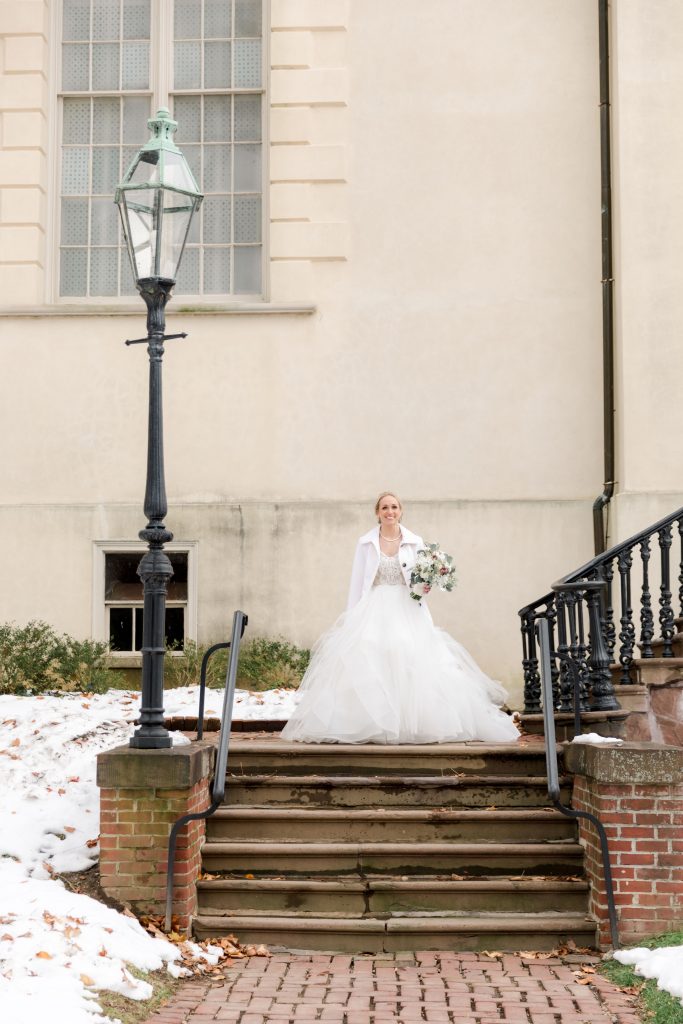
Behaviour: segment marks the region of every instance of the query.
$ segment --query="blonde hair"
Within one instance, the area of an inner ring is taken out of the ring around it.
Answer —
[[[401,515],[402,515],[403,509],[401,501],[399,497],[392,491],[386,491],[381,493],[377,499],[374,510],[379,522],[379,509],[381,501],[386,497],[389,496],[395,497],[398,503]]]

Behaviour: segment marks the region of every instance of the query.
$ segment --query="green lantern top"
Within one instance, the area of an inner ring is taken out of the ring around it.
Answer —
[[[115,193],[115,201],[119,208],[126,242],[135,280],[155,278],[175,281],[192,218],[203,198],[188,164],[172,138],[178,126],[165,107],[147,122],[153,135],[136,155]]]

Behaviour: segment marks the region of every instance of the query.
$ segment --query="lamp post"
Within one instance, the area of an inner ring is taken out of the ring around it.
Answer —
[[[115,195],[136,286],[147,306],[147,336],[125,344],[147,343],[149,358],[149,398],[147,470],[144,510],[148,523],[138,536],[149,544],[137,570],[142,581],[144,597],[142,659],[142,684],[140,724],[130,741],[131,747],[146,748],[171,747],[171,737],[164,725],[163,693],[166,595],[173,569],[163,546],[174,538],[163,522],[167,512],[163,449],[162,370],[165,340],[186,335],[165,335],[165,307],[172,291],[192,219],[203,198],[186,161],[171,138],[177,127],[164,107],[147,123],[153,135],[136,155]]]

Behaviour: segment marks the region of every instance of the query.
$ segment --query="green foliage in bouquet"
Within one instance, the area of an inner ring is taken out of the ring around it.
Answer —
[[[418,550],[416,561],[411,573],[410,587],[412,599],[419,601],[431,591],[434,587],[449,592],[453,590],[457,581],[456,570],[451,556],[440,549],[438,542],[425,544],[424,548]]]

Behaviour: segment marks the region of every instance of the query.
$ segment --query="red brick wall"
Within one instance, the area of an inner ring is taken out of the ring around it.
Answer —
[[[163,913],[165,909],[167,870],[168,839],[172,825],[183,815],[205,810],[209,804],[209,778],[203,778],[187,789],[142,788],[130,789],[101,788],[100,793],[100,870],[102,887],[108,895],[142,913]],[[201,866],[201,849],[205,832],[204,819],[187,823],[177,837],[174,879],[174,913],[181,931],[187,931],[196,910],[196,882]]]
[[[605,827],[608,838],[621,942],[625,944],[640,941],[642,937],[668,931],[683,922],[683,784],[671,783],[652,785],[637,783],[612,784],[576,774],[572,802],[573,807],[596,815]],[[590,822],[580,820],[580,836],[586,850],[586,872],[592,884],[590,909],[599,921],[601,942],[607,946],[611,943],[602,858],[597,832]]]

